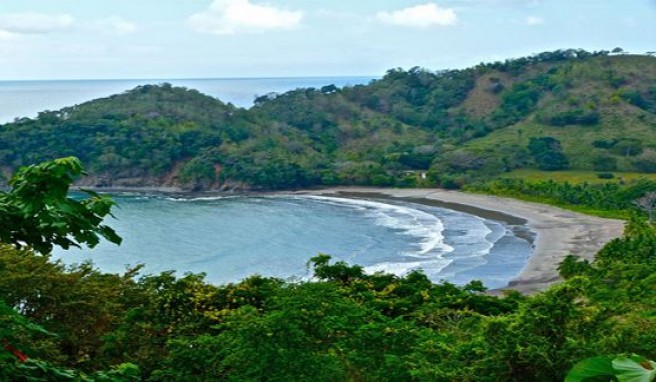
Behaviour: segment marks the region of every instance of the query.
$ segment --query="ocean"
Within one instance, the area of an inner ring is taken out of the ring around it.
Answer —
[[[335,260],[363,266],[367,272],[383,272],[403,275],[412,270],[421,270],[434,282],[447,281],[461,285],[475,279],[481,280],[490,288],[503,287],[518,274],[525,265],[531,252],[531,241],[515,235],[512,227],[507,224],[452,210],[396,200],[358,199],[306,196],[226,197],[187,199],[132,195],[115,196],[120,207],[115,211],[116,218],[107,221],[125,240],[120,247],[105,242],[93,249],[56,250],[54,256],[69,264],[92,260],[101,270],[123,273],[128,265],[143,264],[146,275],[174,269],[180,276],[186,272],[205,273],[208,281],[218,284],[238,281],[250,275],[257,274],[292,280],[310,279],[312,275],[307,265],[309,259],[319,254],[329,254]]]
[[[38,112],[49,110],[58,110],[64,107],[76,105],[93,99],[105,97],[132,89],[140,85],[166,83],[198,90],[203,93],[240,107],[251,107],[255,97],[273,92],[280,93],[298,88],[319,87],[332,84],[339,87],[366,84],[376,77],[308,77],[306,78],[255,78],[233,79],[170,79],[116,80],[63,80],[21,81],[0,81],[0,123],[10,122],[17,118],[27,117],[31,118],[36,117]]]

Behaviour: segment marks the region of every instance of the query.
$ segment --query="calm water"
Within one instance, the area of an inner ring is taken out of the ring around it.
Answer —
[[[310,276],[306,265],[309,258],[320,253],[331,254],[335,259],[363,265],[369,272],[382,271],[401,275],[413,269],[421,269],[434,281],[447,280],[460,284],[479,278],[492,288],[505,286],[524,266],[531,251],[530,243],[515,236],[506,225],[464,213],[433,207],[399,202],[354,200],[350,199],[317,197],[237,197],[206,199],[178,199],[151,197],[116,197],[120,207],[115,213],[118,219],[109,222],[125,240],[120,247],[105,243],[92,250],[57,251],[55,255],[70,264],[90,259],[104,271],[122,272],[128,264],[144,263],[146,274],[174,270],[180,272],[205,272],[210,283],[235,282],[253,273],[284,278],[302,278]]]
[[[375,78],[371,77],[316,77],[312,78],[260,78],[238,79],[172,79],[150,80],[73,80],[51,81],[0,81],[0,123],[5,123],[21,117],[35,117],[38,112],[46,110],[58,110],[64,107],[71,106],[97,98],[105,97],[126,91],[140,85],[168,82],[176,86],[181,86],[198,90],[203,93],[220,99],[225,102],[230,102],[239,107],[251,107],[255,97],[272,92],[282,93],[289,90],[312,87],[319,88],[326,85],[333,84],[339,87],[350,85],[365,84]]]

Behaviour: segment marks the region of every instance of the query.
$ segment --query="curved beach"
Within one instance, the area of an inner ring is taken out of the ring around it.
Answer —
[[[569,254],[592,261],[596,253],[609,241],[622,236],[624,229],[624,221],[591,216],[546,205],[508,198],[435,189],[399,189],[352,187],[339,187],[302,193],[309,194],[340,196],[348,195],[352,196],[377,194],[386,197],[412,199],[420,204],[422,200],[444,203],[445,207],[477,214],[477,210],[508,215],[525,220],[528,228],[536,233],[535,248],[526,266],[516,278],[510,282],[508,288],[526,293],[542,290],[560,279],[557,269],[560,262]]]

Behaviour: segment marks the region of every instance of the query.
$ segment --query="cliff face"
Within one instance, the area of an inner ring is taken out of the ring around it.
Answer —
[[[229,180],[221,183],[217,181],[211,184],[205,183],[182,183],[175,177],[171,178],[172,173],[164,177],[140,177],[126,178],[118,177],[89,175],[82,178],[75,182],[74,187],[89,188],[99,190],[125,190],[167,192],[190,192],[207,191],[233,193],[243,193],[253,191],[252,187],[247,183]]]
[[[656,58],[644,56],[613,56],[606,53],[565,50],[459,70],[432,72],[419,68],[390,70],[383,78],[368,85],[345,88],[298,89],[281,95],[258,98],[253,109],[240,109],[194,91],[165,84],[141,86],[125,93],[52,112],[43,112],[35,119],[24,119],[0,127],[0,165],[5,173],[11,173],[16,167],[73,154],[82,160],[90,175],[80,184],[99,187],[175,187],[193,190],[218,189],[276,189],[339,184],[350,185],[407,186],[445,183],[451,177],[472,178],[494,175],[517,168],[530,168],[656,172]],[[425,180],[415,174],[428,172],[430,176]]]

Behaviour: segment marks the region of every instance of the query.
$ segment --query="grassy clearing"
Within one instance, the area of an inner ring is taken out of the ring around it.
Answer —
[[[532,169],[521,169],[509,172],[500,176],[502,178],[520,179],[532,181],[538,181],[553,180],[559,182],[568,182],[574,184],[586,183],[593,184],[598,184],[621,181],[629,182],[643,179],[656,181],[656,174],[651,174],[632,172],[611,172],[615,178],[609,179],[601,179],[598,175],[602,172],[594,171],[543,171]]]

